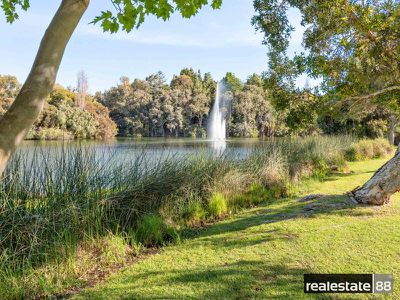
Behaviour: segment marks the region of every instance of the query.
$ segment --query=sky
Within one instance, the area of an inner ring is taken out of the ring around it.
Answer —
[[[64,86],[76,86],[78,72],[84,70],[88,78],[90,92],[103,91],[118,83],[121,76],[144,79],[149,75],[161,70],[169,80],[183,68],[190,67],[203,73],[210,72],[215,79],[222,79],[226,72],[233,72],[244,81],[252,73],[260,73],[268,68],[267,46],[262,45],[263,36],[251,26],[251,18],[254,14],[252,0],[225,0],[220,10],[213,10],[207,6],[191,19],[184,19],[175,13],[167,23],[150,16],[140,28],[129,33],[121,32],[114,34],[104,33],[99,25],[88,24],[103,10],[112,9],[110,0],[91,0],[90,5],[67,47],[56,81]],[[32,0],[29,12],[21,12],[20,19],[11,25],[5,22],[4,16],[0,15],[0,74],[8,74],[16,76],[20,82],[24,82],[32,64],[42,36],[57,8],[62,0]],[[300,24],[300,14],[290,10],[289,19],[296,29],[292,36],[289,50],[289,54],[302,51],[301,42],[304,29]],[[298,86],[304,86],[305,76],[298,80]]]

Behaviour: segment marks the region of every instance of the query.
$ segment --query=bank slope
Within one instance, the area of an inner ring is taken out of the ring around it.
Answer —
[[[134,298],[149,299],[236,299],[259,298],[277,299],[294,298],[311,298],[303,294],[303,273],[393,273],[396,281],[400,276],[400,212],[399,195],[395,195],[391,204],[383,207],[362,207],[349,204],[341,194],[365,182],[386,160],[382,159],[365,162],[349,163],[352,173],[331,176],[323,182],[309,181],[300,189],[300,195],[312,194],[326,194],[331,196],[307,202],[299,202],[298,198],[281,200],[244,212],[235,217],[210,227],[193,238],[185,239],[178,245],[163,248],[159,254],[153,255],[112,276],[108,281],[75,295],[73,299],[130,299]],[[371,295],[340,295],[340,298],[366,299]],[[400,298],[400,288],[395,282],[395,293],[392,298]]]

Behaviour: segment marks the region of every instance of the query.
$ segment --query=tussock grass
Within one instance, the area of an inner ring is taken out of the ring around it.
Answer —
[[[9,165],[0,184],[0,299],[13,299],[55,294],[70,286],[78,286],[87,281],[87,274],[97,267],[101,269],[121,263],[143,246],[157,247],[179,240],[178,230],[188,226],[197,226],[208,219],[217,219],[244,208],[254,206],[272,199],[285,197],[294,192],[293,187],[305,177],[322,178],[331,171],[336,171],[345,166],[344,154],[349,152],[350,145],[356,145],[350,136],[278,139],[256,148],[246,158],[238,159],[228,153],[218,155],[204,151],[198,153],[181,156],[166,154],[156,160],[149,157],[145,150],[129,161],[112,159],[116,154],[107,149],[102,153],[89,147],[65,148],[51,152],[43,152],[38,149],[28,154],[16,154]],[[91,241],[99,241],[98,246],[89,246]],[[383,149],[377,141],[372,143],[378,149]]]

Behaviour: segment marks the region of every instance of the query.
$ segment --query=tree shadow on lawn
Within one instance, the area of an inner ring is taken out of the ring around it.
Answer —
[[[372,171],[359,172],[355,173],[354,171],[351,171],[347,173],[334,173],[327,177],[322,179],[321,182],[328,182],[335,181],[340,179],[349,177],[350,176],[366,174],[371,174],[371,177],[374,173],[375,175],[376,170],[370,170]]]
[[[120,299],[252,299],[256,298],[263,299],[292,299],[296,295],[303,294],[303,274],[307,273],[307,269],[293,267],[275,262],[256,260],[240,260],[233,263],[221,263],[220,265],[207,268],[191,268],[184,270],[177,270],[151,272],[141,271],[131,275],[126,275],[123,281],[119,281],[116,286],[104,287],[99,290],[89,291],[84,295],[86,299],[106,299],[116,297]],[[149,285],[146,289],[146,293],[139,289],[137,283],[145,280]],[[151,282],[147,281],[148,277],[152,278]]]
[[[263,259],[241,259],[240,255],[235,256],[236,262],[224,262],[224,255],[219,254],[222,259],[213,265],[198,263],[181,265],[182,257],[176,257],[177,265],[164,270],[153,266],[149,269],[145,268],[138,268],[133,271],[118,277],[118,281],[94,290],[89,290],[83,296],[87,299],[107,299],[111,298],[126,299],[295,299],[303,297],[303,274],[315,271],[304,267],[297,267],[293,261],[273,260],[267,258]],[[350,203],[345,195],[331,195],[306,202],[300,202],[295,199],[283,199],[275,201],[288,202],[278,208],[271,209],[266,206],[259,208],[256,212],[244,213],[235,219],[225,221],[204,229],[189,238],[191,247],[196,248],[201,245],[208,245],[216,249],[225,249],[229,252],[265,243],[283,240],[291,241],[297,238],[296,233],[286,231],[281,229],[265,227],[250,233],[240,232],[255,226],[300,218],[311,218],[324,214],[336,214],[350,216],[359,216],[358,205]],[[318,299],[331,299],[328,294]],[[230,232],[237,232],[237,235],[224,235]],[[232,261],[231,255],[226,261]]]
[[[107,299],[111,298],[126,299],[219,299],[291,299],[303,296],[303,274],[313,272],[305,268],[296,267],[291,261],[264,259],[241,259],[240,255],[235,257],[236,261],[232,262],[232,256],[224,263],[224,256],[219,253],[221,260],[211,265],[202,263],[186,264],[182,267],[180,262],[187,256],[175,258],[178,265],[165,268],[149,265],[151,269],[145,268],[138,268],[133,271],[118,277],[117,281],[93,290],[89,290],[83,296],[87,299]],[[266,243],[285,240],[289,242],[297,238],[296,233],[281,229],[264,227],[247,233],[247,229],[264,224],[274,223],[299,218],[311,218],[324,214],[335,214],[347,216],[358,216],[365,213],[357,209],[361,206],[350,203],[345,195],[330,195],[305,202],[300,202],[296,199],[283,199],[274,201],[284,204],[276,208],[261,207],[254,212],[245,212],[234,219],[222,222],[201,230],[187,239],[192,239],[189,245],[195,249],[199,246],[206,245],[217,250],[224,249],[230,252]],[[233,235],[225,234],[231,232],[238,232]]]
[[[374,215],[373,211],[359,210],[360,207],[365,207],[365,205],[351,203],[349,199],[346,195],[324,195],[323,197],[309,201],[303,202],[299,202],[300,199],[285,199],[275,200],[274,203],[284,202],[282,206],[278,208],[269,208],[270,202],[259,208],[255,213],[249,216],[246,212],[242,217],[240,214],[232,220],[227,220],[213,225],[207,228],[200,229],[196,232],[190,232],[186,233],[185,238],[200,238],[233,232],[245,230],[249,228],[265,224],[280,222],[300,218],[314,218],[320,215],[334,214],[340,216],[345,216],[364,217]]]

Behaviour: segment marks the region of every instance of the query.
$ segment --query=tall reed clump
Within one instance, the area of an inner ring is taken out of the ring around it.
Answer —
[[[80,278],[92,267],[93,258],[78,262],[79,258],[99,255],[97,247],[78,247],[88,240],[108,239],[111,244],[123,239],[130,248],[145,246],[160,246],[178,239],[175,225],[181,217],[180,213],[187,203],[199,203],[199,207],[205,207],[212,190],[213,181],[229,172],[233,164],[227,157],[212,155],[203,151],[197,154],[178,157],[173,154],[164,154],[156,159],[149,157],[145,150],[136,156],[121,160],[113,159],[119,153],[111,153],[111,150],[99,151],[84,146],[75,148],[68,147],[51,151],[42,151],[38,148],[33,152],[16,154],[5,172],[0,184],[0,298],[20,298],[53,294]],[[119,255],[111,255],[108,265],[114,262],[119,264]],[[122,258],[127,252],[125,247],[113,247],[123,250]]]
[[[245,207],[250,207],[273,199],[285,197],[291,194],[291,188],[303,178],[313,176],[321,178],[329,172],[345,169],[345,158],[354,139],[343,136],[282,139],[271,140],[254,149],[246,156],[239,158],[229,151],[219,155],[203,150],[193,154],[165,154],[155,157],[144,149],[141,153],[123,159],[111,150],[98,150],[88,147],[66,147],[52,151],[42,151],[20,152],[14,156],[0,183],[0,299],[23,298],[55,294],[68,286],[81,284],[90,273],[92,278],[99,268],[120,264],[142,247],[156,247],[179,240],[178,230],[188,226],[198,226],[206,222],[221,218]],[[376,141],[375,147],[381,143]]]

